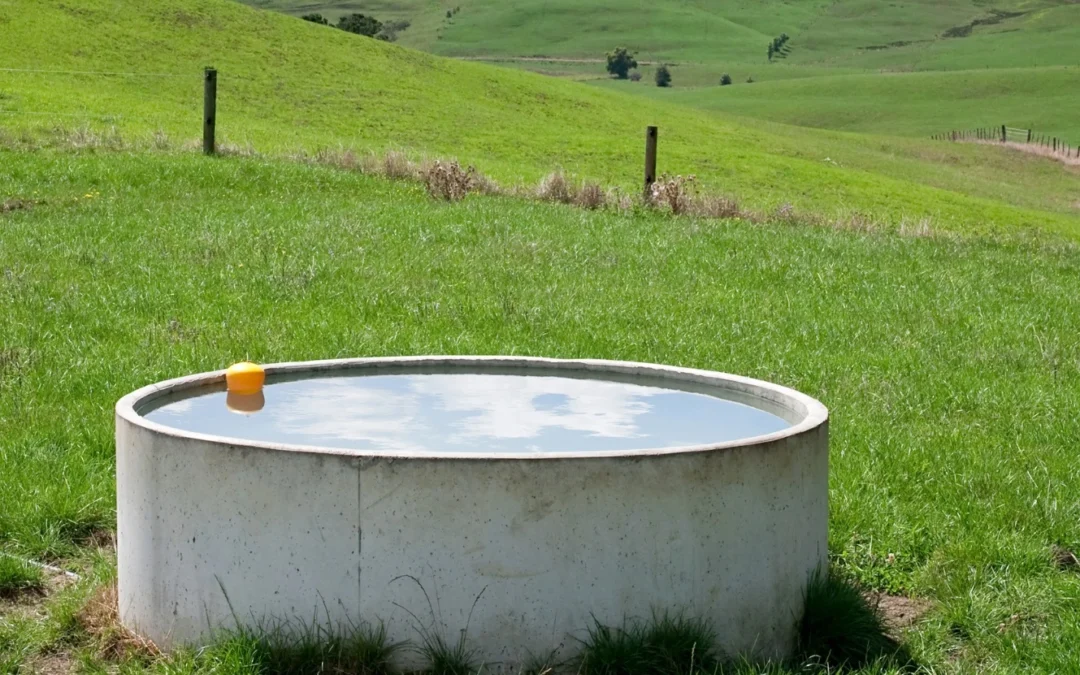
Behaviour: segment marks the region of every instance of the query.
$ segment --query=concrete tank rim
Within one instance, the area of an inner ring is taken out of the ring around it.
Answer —
[[[221,445],[233,448],[320,455],[351,457],[360,460],[415,460],[530,461],[617,458],[641,458],[723,451],[767,444],[805,434],[826,424],[829,417],[828,409],[818,400],[794,389],[766,381],[723,372],[639,362],[592,359],[561,359],[541,357],[440,355],[373,357],[288,362],[264,365],[267,375],[310,371],[314,374],[325,371],[393,366],[432,367],[444,366],[488,368],[504,367],[586,371],[598,374],[643,374],[678,381],[688,381],[730,388],[735,384],[751,395],[785,406],[802,415],[802,419],[777,432],[711,444],[610,451],[574,451],[515,453],[448,452],[436,451],[371,451],[247,440],[242,438],[192,432],[150,421],[137,412],[138,406],[170,393],[224,382],[225,369],[174,378],[145,386],[122,397],[114,407],[118,420],[160,435]]]

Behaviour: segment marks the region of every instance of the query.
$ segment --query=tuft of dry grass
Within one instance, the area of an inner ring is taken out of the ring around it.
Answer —
[[[216,143],[216,154],[226,157],[232,157],[255,158],[261,157],[261,155],[250,142],[241,145],[224,140]]]
[[[688,212],[697,195],[695,175],[683,176],[679,175],[669,176],[664,174],[651,187],[649,204],[656,206],[666,206],[673,215],[680,215]]]
[[[898,229],[898,233],[902,236],[921,238],[932,237],[934,234],[930,218],[923,218],[916,221],[902,220]]]
[[[162,652],[153,642],[132,632],[120,623],[118,609],[118,597],[116,583],[110,583],[96,590],[76,616],[77,623],[95,640],[99,658],[112,660],[136,658],[149,659],[159,656]]]
[[[599,184],[591,182],[586,182],[581,187],[576,196],[574,203],[578,206],[587,210],[595,210],[600,209],[606,206],[608,199],[607,194]]]
[[[381,174],[387,178],[398,180],[406,180],[418,178],[422,172],[405,154],[399,151],[389,151],[382,158]]]
[[[693,215],[704,218],[727,219],[738,219],[751,220],[750,214],[744,212],[736,200],[724,197],[707,195],[693,199],[689,209]]]
[[[350,149],[342,148],[335,150],[328,148],[320,148],[313,157],[312,161],[317,164],[329,166],[343,170],[350,171],[355,171],[360,169],[360,161],[354,152]]]
[[[52,144],[78,151],[102,150],[109,151],[121,151],[127,149],[128,145],[115,126],[111,126],[102,130],[96,130],[87,126],[74,127],[76,128],[53,127],[48,133]],[[24,143],[28,139],[24,138]]]
[[[463,168],[457,161],[450,161],[436,160],[422,171],[422,178],[429,194],[434,198],[446,201],[460,201],[477,187],[478,175],[474,167]]]
[[[150,144],[152,149],[158,151],[168,151],[172,149],[173,145],[171,140],[167,133],[162,130],[157,130],[152,135]]]
[[[556,171],[543,178],[536,190],[536,196],[539,200],[567,204],[574,203],[577,197],[577,190],[562,171]]]

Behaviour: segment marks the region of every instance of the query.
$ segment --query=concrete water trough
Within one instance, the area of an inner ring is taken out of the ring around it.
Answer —
[[[467,642],[490,668],[512,668],[530,656],[574,648],[594,619],[612,626],[667,610],[710,621],[725,652],[779,658],[792,652],[807,579],[827,562],[828,415],[823,405],[801,393],[769,383],[714,372],[625,362],[502,357],[417,357],[324,361],[266,366],[263,393],[239,398],[226,393],[224,372],[205,373],[145,387],[119,400],[117,411],[119,616],[125,625],[165,647],[207,641],[217,629],[313,622],[339,628],[365,622],[384,622],[391,639],[417,641],[420,632],[437,633],[452,644],[467,629]]]

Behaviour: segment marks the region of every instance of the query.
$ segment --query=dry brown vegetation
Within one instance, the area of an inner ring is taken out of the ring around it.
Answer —
[[[625,212],[640,207],[656,209],[673,215],[710,219],[822,227],[861,232],[893,232],[910,237],[941,237],[928,218],[891,224],[861,212],[842,213],[832,216],[797,212],[790,204],[782,204],[768,213],[746,209],[730,196],[700,193],[695,176],[662,176],[652,186],[647,199],[587,181],[577,182],[562,171],[552,172],[534,186],[500,184],[471,167],[463,167],[454,159],[411,158],[401,150],[359,153],[343,147],[323,148],[311,154],[303,150],[281,156],[291,161],[321,165],[390,179],[422,183],[434,199],[457,201],[473,193],[539,200],[570,205],[588,210],[609,209]],[[13,135],[0,130],[0,147],[24,151],[44,147],[68,150],[150,150],[166,152],[201,152],[201,141],[196,139],[178,143],[162,132],[156,132],[150,138],[132,141],[122,138],[114,128],[99,132],[87,128],[65,129],[55,127],[46,130],[45,136]],[[251,144],[240,145],[222,139],[217,146],[222,156],[263,157]],[[24,199],[13,198],[0,204],[0,212],[36,205]],[[1020,144],[1006,144],[1025,150],[1033,147]]]
[[[98,588],[76,616],[77,621],[86,633],[93,638],[99,658],[111,660],[136,657],[151,658],[161,653],[157,646],[149,640],[138,635],[124,627],[119,621],[117,588],[115,582]]]
[[[476,188],[478,181],[478,174],[474,167],[463,168],[457,161],[436,160],[422,170],[421,175],[428,192],[433,198],[445,201],[460,201]]]

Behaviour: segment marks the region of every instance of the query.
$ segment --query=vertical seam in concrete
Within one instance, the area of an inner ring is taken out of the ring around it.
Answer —
[[[357,556],[356,560],[357,590],[357,613],[356,622],[363,620],[362,587],[362,532],[363,526],[362,515],[363,511],[362,506],[362,488],[361,481],[362,473],[360,460],[354,459],[353,463],[356,471],[357,493],[357,508],[356,512],[357,522]]]

